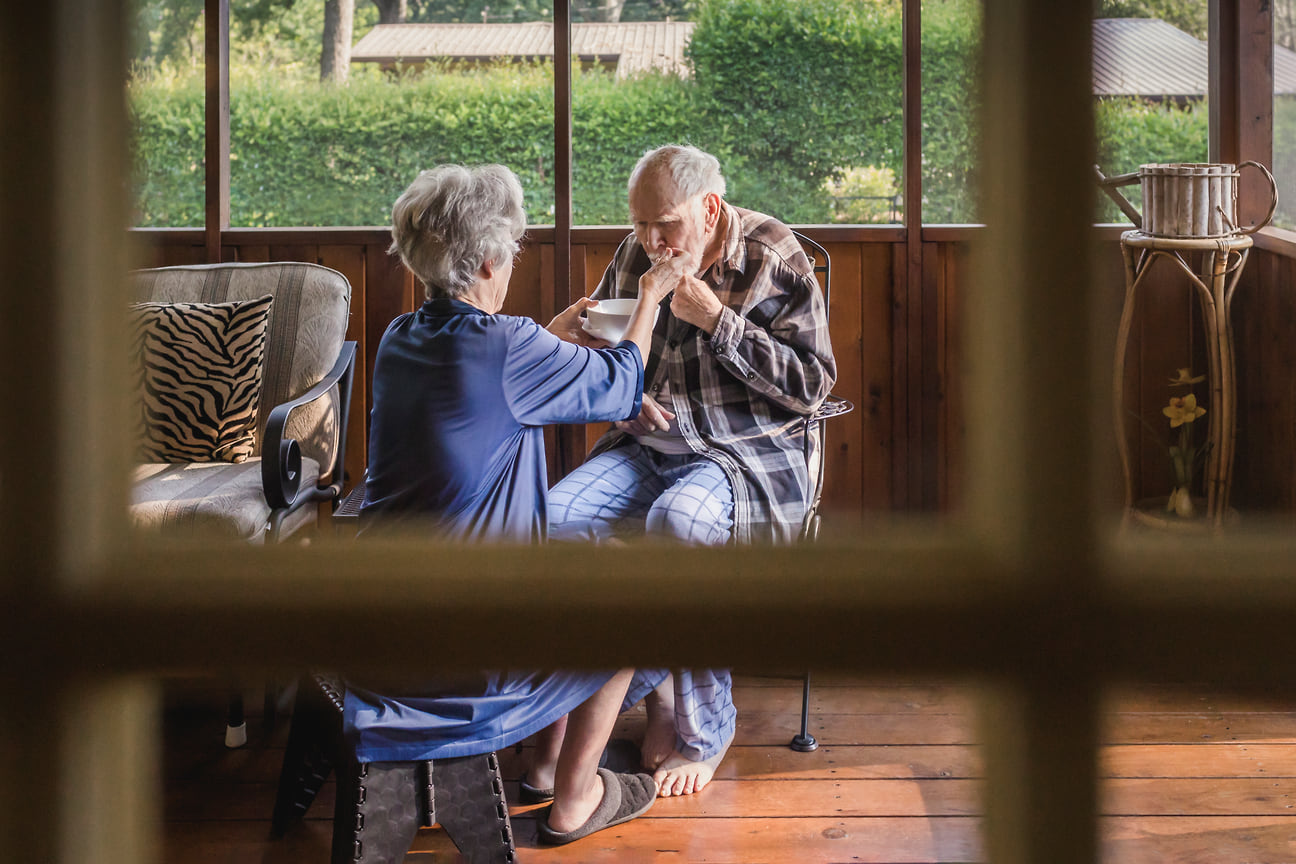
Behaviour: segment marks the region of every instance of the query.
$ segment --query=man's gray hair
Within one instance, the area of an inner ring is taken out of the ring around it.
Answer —
[[[648,151],[638,160],[629,177],[628,188],[633,188],[643,173],[659,173],[672,179],[676,191],[675,201],[680,202],[699,194],[714,193],[723,198],[725,191],[725,181],[717,158],[691,145],[676,145],[672,144],[659,147]]]
[[[424,284],[428,298],[438,294],[458,298],[475,283],[479,269],[488,262],[497,267],[517,253],[526,224],[522,187],[516,175],[504,165],[492,164],[470,167],[445,163],[420,173],[394,204],[392,216],[392,242],[389,253],[398,253],[404,263]]]

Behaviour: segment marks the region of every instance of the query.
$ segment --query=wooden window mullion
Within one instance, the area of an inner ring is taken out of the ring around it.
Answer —
[[[223,231],[230,225],[230,106],[229,83],[229,0],[205,0],[205,211],[204,234],[207,261],[214,264],[221,261],[221,242]]]

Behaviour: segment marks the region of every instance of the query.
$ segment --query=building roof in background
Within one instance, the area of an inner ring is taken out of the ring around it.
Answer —
[[[1093,83],[1095,95],[1155,98],[1199,98],[1207,95],[1208,51],[1206,43],[1160,19],[1095,19],[1093,27]],[[552,24],[545,22],[522,23],[452,24],[418,23],[377,25],[360,39],[352,50],[352,61],[386,63],[437,60],[477,62],[553,58]],[[573,57],[582,61],[614,66],[618,77],[627,77],[653,68],[687,76],[685,50],[694,26],[693,22],[573,23]],[[1276,93],[1296,95],[1296,52],[1276,46],[1274,62]]]
[[[362,37],[352,49],[352,62],[418,62],[430,59],[477,62],[504,59],[515,60],[553,58],[553,29],[549,22],[526,23],[448,24],[422,23],[377,25]],[[614,64],[619,78],[654,69],[688,75],[683,53],[695,25],[691,22],[627,22],[623,23],[576,23],[572,25],[572,58],[587,62]]]
[[[1160,19],[1121,18],[1117,19],[1095,19],[1093,29],[1093,82],[1095,95],[1185,98],[1200,98],[1207,94],[1209,61],[1206,43]],[[1296,53],[1281,47],[1275,47],[1275,93],[1296,94]]]

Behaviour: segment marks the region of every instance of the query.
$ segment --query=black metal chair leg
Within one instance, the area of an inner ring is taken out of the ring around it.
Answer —
[[[789,745],[792,750],[799,752],[810,752],[816,750],[818,746],[816,739],[809,733],[808,724],[810,689],[810,676],[808,671],[804,674],[803,687],[803,700],[801,718],[801,729],[799,734],[793,737]]]

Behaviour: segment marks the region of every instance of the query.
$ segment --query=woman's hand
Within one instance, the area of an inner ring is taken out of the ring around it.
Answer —
[[[583,329],[581,313],[597,302],[587,297],[582,297],[556,316],[545,329],[562,340],[576,344],[596,348],[609,347],[609,343],[591,335]]]
[[[669,427],[669,421],[675,417],[673,413],[662,406],[649,396],[644,393],[640,412],[634,419],[614,422],[615,428],[636,436],[649,434],[656,431],[667,431]]]

